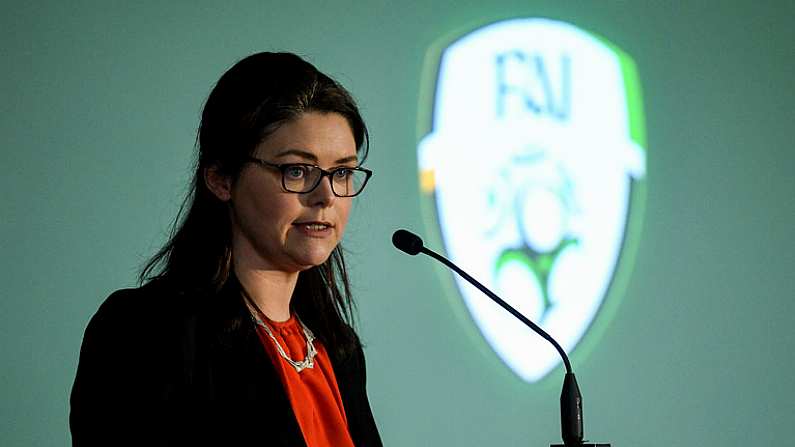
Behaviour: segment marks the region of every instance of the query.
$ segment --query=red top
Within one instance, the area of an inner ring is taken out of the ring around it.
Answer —
[[[300,373],[282,357],[265,329],[257,324],[257,332],[276,369],[287,394],[308,447],[355,447],[348,431],[347,419],[330,359],[325,349],[316,339],[313,343],[317,351],[313,368],[305,368]],[[291,316],[289,320],[282,322],[263,320],[270,328],[281,347],[292,360],[301,361],[305,359],[307,352],[306,339],[301,326],[295,316]]]

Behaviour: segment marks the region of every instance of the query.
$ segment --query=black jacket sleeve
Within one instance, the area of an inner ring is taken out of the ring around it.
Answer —
[[[107,445],[132,445],[144,441],[137,436],[141,433],[130,428],[140,419],[133,414],[135,409],[127,404],[137,401],[132,396],[140,395],[141,389],[136,388],[136,381],[129,379],[137,374],[136,368],[125,359],[134,357],[134,336],[141,332],[128,323],[132,315],[124,315],[125,291],[119,291],[110,296],[102,305],[90,321],[84,335],[77,372],[71,395],[70,427],[72,434],[73,446],[80,447]]]
[[[358,410],[359,415],[357,419],[356,435],[354,439],[358,439],[360,445],[365,446],[381,447],[382,443],[369,402],[366,389],[366,372],[365,359],[360,347],[359,363],[358,368],[361,373],[361,379],[357,382],[360,389],[357,394],[361,397]]]

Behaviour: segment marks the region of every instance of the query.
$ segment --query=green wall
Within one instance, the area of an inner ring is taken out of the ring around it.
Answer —
[[[542,446],[559,440],[557,375],[532,386],[517,380],[451,308],[443,285],[447,279],[428,259],[410,259],[392,249],[388,236],[398,226],[424,231],[416,174],[417,117],[424,55],[438,38],[499,19],[517,16],[541,16],[564,20],[604,37],[634,57],[643,83],[649,145],[646,214],[633,272],[614,318],[587,356],[573,356],[584,399],[586,436],[618,446],[719,445],[783,445],[792,440],[795,351],[792,230],[795,225],[794,135],[795,9],[793,2],[670,2],[440,1],[429,2],[239,2],[233,7],[214,2],[20,2],[4,5],[0,21],[0,204],[1,293],[0,308],[0,446],[60,446],[68,443],[68,398],[84,326],[101,301],[114,289],[133,285],[138,267],[163,241],[185,191],[200,108],[214,81],[236,60],[254,51],[287,49],[304,55],[353,90],[371,127],[374,181],[356,206],[347,239],[367,356],[370,398],[386,444],[393,446]]]

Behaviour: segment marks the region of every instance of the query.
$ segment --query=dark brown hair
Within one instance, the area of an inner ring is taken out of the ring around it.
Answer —
[[[210,191],[204,181],[205,169],[215,166],[222,174],[236,180],[244,164],[260,142],[282,125],[309,111],[341,114],[347,120],[352,130],[359,158],[363,162],[369,150],[369,138],[366,126],[352,97],[340,84],[319,71],[311,64],[291,53],[265,53],[248,56],[237,63],[220,78],[206,101],[197,137],[198,154],[191,188],[181,206],[168,241],[144,266],[139,277],[141,283],[157,279],[166,280],[187,292],[217,292],[230,281],[232,247],[231,224],[227,206]],[[351,328],[354,304],[352,299],[342,249],[339,245],[324,264],[301,272],[291,302],[292,307],[326,347],[337,355],[346,354],[358,342]]]

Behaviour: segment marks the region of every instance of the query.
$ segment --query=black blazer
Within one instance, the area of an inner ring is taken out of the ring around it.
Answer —
[[[74,446],[125,445],[148,446],[205,445],[244,446],[306,446],[282,383],[260,341],[240,295],[227,287],[218,294],[205,295],[177,292],[159,280],[139,288],[116,291],[102,304],[85,331],[76,377],[71,396],[70,426]],[[365,360],[359,345],[354,353],[341,359],[329,350],[353,441],[359,447],[382,446],[365,390]]]

